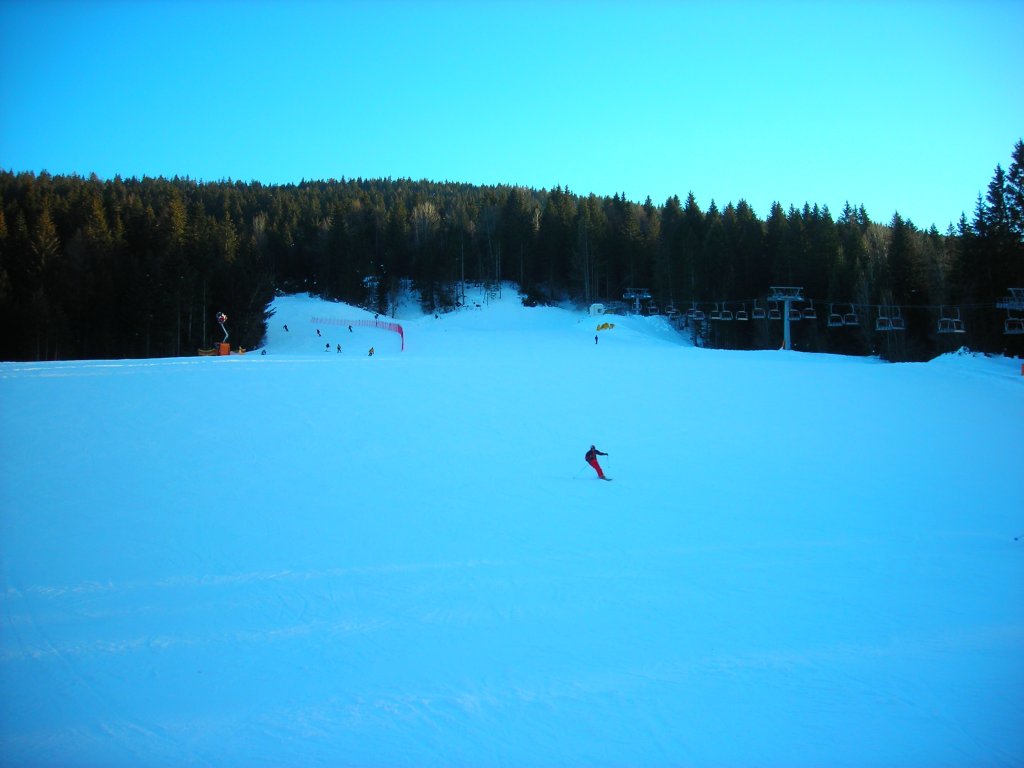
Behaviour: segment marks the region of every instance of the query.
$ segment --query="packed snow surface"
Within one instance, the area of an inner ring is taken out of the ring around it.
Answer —
[[[1024,764],[1024,383],[1020,361],[954,353],[923,365],[777,351],[739,352],[693,349],[663,319],[588,315],[557,308],[524,308],[507,288],[501,298],[480,294],[464,312],[403,319],[405,351],[398,334],[347,322],[373,318],[363,310],[299,296],[277,298],[265,348],[223,358],[0,364],[0,764],[21,766],[645,766],[1019,766]],[[582,455],[594,443],[613,482],[599,482]]]

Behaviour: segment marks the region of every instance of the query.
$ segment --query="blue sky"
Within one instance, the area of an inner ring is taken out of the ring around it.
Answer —
[[[920,227],[945,226],[972,211],[998,163],[1006,167],[1014,144],[1024,133],[1024,2],[558,2],[245,2],[0,0],[0,169],[131,176],[156,175],[280,183],[339,177],[405,177],[552,188],[662,202],[692,191],[701,207],[746,199],[763,219],[771,203],[828,205],[837,216],[845,201],[864,206],[873,220],[887,222],[896,210]]]

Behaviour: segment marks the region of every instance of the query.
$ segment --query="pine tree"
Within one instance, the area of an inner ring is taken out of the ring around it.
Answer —
[[[1007,210],[1009,229],[1020,243],[1024,243],[1024,142],[1018,140],[1013,150],[1012,161],[1006,176],[1005,199]]]

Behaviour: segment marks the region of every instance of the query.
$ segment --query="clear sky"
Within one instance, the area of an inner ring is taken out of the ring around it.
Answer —
[[[0,0],[0,169],[125,176],[155,175],[281,183],[341,177],[403,177],[550,188],[560,184],[579,194],[613,195],[662,203],[671,195],[693,192],[702,208],[746,199],[763,219],[772,203],[828,205],[837,217],[845,201],[864,206],[872,220],[887,222],[896,210],[919,226],[945,228],[965,211],[970,218],[998,163],[1007,168],[1014,143],[1024,134],[1024,1],[904,2],[611,2],[439,2],[308,2]]]

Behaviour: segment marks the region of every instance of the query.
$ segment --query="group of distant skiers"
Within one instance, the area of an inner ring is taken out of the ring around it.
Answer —
[[[369,347],[368,356],[372,356],[376,353],[374,347]],[[336,346],[336,353],[342,353],[342,346],[339,342]],[[317,327],[316,332],[318,337],[322,338],[321,330]],[[325,351],[330,351],[330,344],[328,341],[325,345]],[[290,332],[287,324],[283,324],[283,328],[285,332]],[[352,326],[348,326],[349,333],[353,332]],[[265,349],[263,354],[266,354]]]

